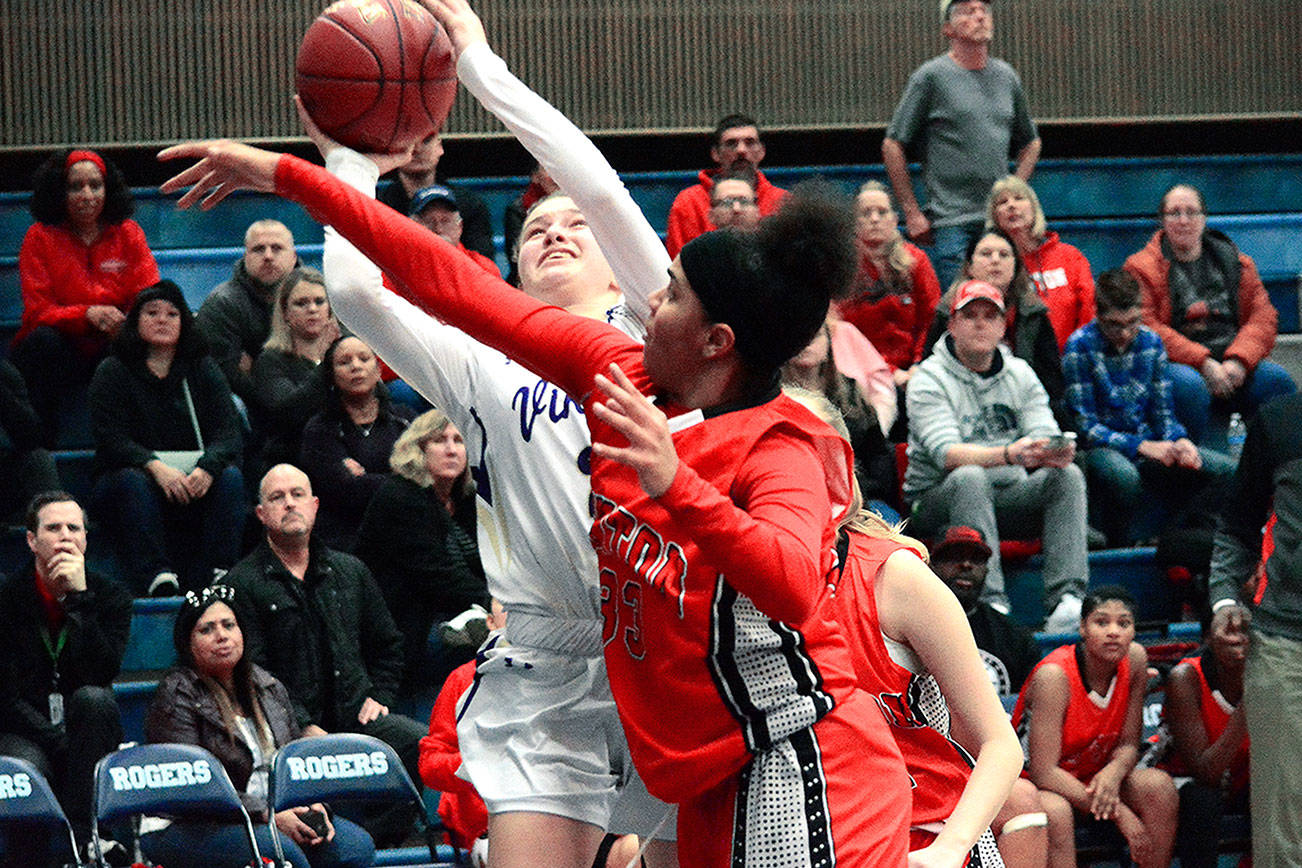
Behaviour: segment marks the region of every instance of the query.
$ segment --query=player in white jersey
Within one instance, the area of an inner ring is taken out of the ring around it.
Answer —
[[[499,353],[440,323],[383,286],[379,269],[328,227],[323,258],[328,290],[335,313],[418,391],[446,412],[463,435],[478,488],[479,540],[490,592],[508,610],[506,636],[491,638],[480,655],[475,682],[462,700],[458,730],[464,768],[490,810],[490,857],[495,868],[531,865],[545,852],[550,864],[587,868],[606,828],[672,838],[674,824],[666,806],[647,795],[632,770],[602,661],[600,605],[595,554],[589,541],[589,437],[581,407],[555,387]],[[528,216],[521,234],[521,289],[538,298],[614,324],[639,339],[650,293],[662,287],[670,260],[660,240],[604,157],[573,124],[514,77],[484,41],[478,19],[463,2],[426,2],[453,36],[461,82],[523,142],[568,196],[543,200]],[[327,168],[357,189],[372,196],[380,168],[368,158],[340,147],[327,153]],[[674,864],[672,844],[650,850],[658,864]]]

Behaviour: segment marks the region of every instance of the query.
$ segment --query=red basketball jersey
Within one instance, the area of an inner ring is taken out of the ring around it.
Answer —
[[[1128,654],[1121,660],[1107,696],[1101,698],[1091,695],[1083,680],[1077,656],[1077,644],[1057,648],[1044,658],[1032,672],[1020,694],[1013,715],[1012,724],[1025,742],[1030,717],[1035,710],[1026,706],[1029,688],[1039,668],[1055,664],[1065,672],[1069,683],[1070,697],[1063,725],[1061,755],[1058,765],[1083,782],[1088,783],[1107,763],[1120,738],[1126,716],[1130,689],[1130,662]]]
[[[918,665],[917,672],[892,658],[880,628],[874,587],[877,576],[889,556],[908,547],[851,530],[847,556],[835,596],[841,628],[850,646],[859,687],[871,695],[888,724],[903,756],[913,784],[912,824],[916,826],[948,819],[967,782],[973,762],[967,753],[949,738],[949,710],[934,678]]]

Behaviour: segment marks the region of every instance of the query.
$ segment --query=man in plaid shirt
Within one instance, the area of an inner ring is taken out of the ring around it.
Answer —
[[[1141,323],[1140,287],[1131,275],[1121,269],[1101,273],[1095,287],[1096,319],[1074,332],[1068,340],[1062,359],[1067,401],[1083,440],[1092,525],[1105,532],[1110,546],[1131,545],[1133,512],[1143,490],[1171,504],[1185,499],[1216,476],[1229,476],[1235,464],[1228,456],[1194,445],[1173,413],[1171,384],[1166,353],[1159,335]]]

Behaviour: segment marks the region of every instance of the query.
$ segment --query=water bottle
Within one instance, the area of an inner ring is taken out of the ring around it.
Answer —
[[[1230,458],[1237,462],[1240,458],[1246,437],[1246,426],[1241,414],[1235,411],[1230,418],[1227,433],[1227,450]]]

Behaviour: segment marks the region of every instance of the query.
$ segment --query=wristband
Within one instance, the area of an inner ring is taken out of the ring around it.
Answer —
[[[1012,462],[1009,449],[1009,444],[1005,444],[1003,448],[1003,454],[1004,460],[1006,465],[1012,465]]]

